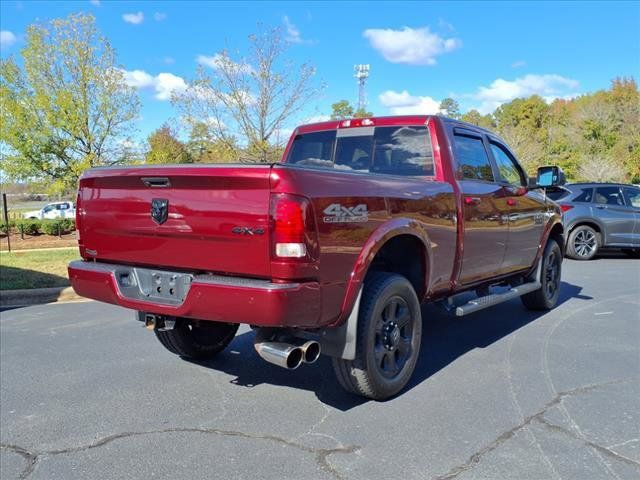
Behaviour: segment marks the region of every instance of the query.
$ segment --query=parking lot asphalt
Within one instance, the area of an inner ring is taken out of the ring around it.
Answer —
[[[126,309],[94,302],[42,305],[3,311],[0,323],[0,476],[4,479],[234,479],[238,478],[379,479],[640,479],[640,261],[613,256],[586,262],[565,261],[560,306],[544,314],[526,311],[517,300],[462,318],[454,318],[435,306],[426,307],[421,357],[412,381],[404,393],[386,402],[367,401],[341,392],[327,358],[292,372],[264,363],[253,350],[251,333],[244,326],[228,350],[213,362],[196,364],[171,355]]]

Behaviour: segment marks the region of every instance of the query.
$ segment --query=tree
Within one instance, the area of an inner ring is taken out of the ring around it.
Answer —
[[[458,102],[451,98],[447,97],[442,100],[439,108],[441,113],[446,116],[455,119],[459,119],[461,115],[459,106]]]
[[[280,27],[260,32],[249,37],[249,56],[233,60],[226,49],[207,59],[207,63],[213,67],[212,77],[201,66],[186,90],[173,96],[172,101],[190,121],[209,121],[213,127],[211,131],[216,140],[232,147],[234,138],[240,138],[246,141],[246,154],[250,161],[266,162],[280,160],[272,156],[279,146],[276,137],[287,121],[300,111],[310,100],[316,97],[319,90],[313,83],[315,68],[308,64],[297,66],[286,59],[285,54],[288,46]]]
[[[219,142],[211,132],[212,127],[204,122],[197,122],[192,125],[187,145],[187,149],[194,162],[201,163],[224,163],[238,161],[241,151],[235,144],[235,139],[231,139],[227,142]]]
[[[175,133],[166,122],[161,127],[150,134],[148,138],[149,149],[146,154],[145,159],[146,163],[151,164],[189,163],[193,161],[184,144],[177,138]]]
[[[369,111],[367,111],[363,108],[359,108],[354,114],[353,117],[356,118],[365,118],[372,117],[373,115],[373,113]]]
[[[131,132],[131,122],[138,116],[139,100],[134,89],[125,85],[122,71],[117,66],[115,52],[106,38],[100,34],[91,15],[73,14],[66,18],[29,26],[26,35],[26,46],[22,51],[23,68],[10,57],[0,61],[0,101],[3,107],[0,116],[0,145],[8,152],[3,168],[13,180],[47,181],[52,190],[64,191],[74,188],[79,176],[86,168],[123,162],[127,159],[123,145],[127,134]]]
[[[477,110],[473,109],[459,117],[460,120],[488,129],[494,128],[495,126],[493,119],[491,115],[484,115],[480,114]]]
[[[339,120],[351,118],[354,116],[354,109],[351,105],[348,100],[341,100],[331,105],[332,110],[331,119],[334,120]]]
[[[621,163],[614,160],[613,158],[606,156],[586,155],[583,159],[579,166],[578,174],[580,180],[592,182],[625,182],[625,170]]]

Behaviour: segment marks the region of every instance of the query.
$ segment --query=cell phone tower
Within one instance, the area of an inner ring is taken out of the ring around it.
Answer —
[[[369,76],[370,72],[370,64],[359,64],[354,66],[354,76],[357,80],[359,89],[358,94],[358,110],[365,110],[367,102],[366,95],[365,85],[366,81]]]

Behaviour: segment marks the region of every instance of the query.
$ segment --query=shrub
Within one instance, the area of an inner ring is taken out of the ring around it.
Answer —
[[[25,219],[16,221],[16,226],[18,230],[21,234],[32,235],[37,235],[40,233],[41,225],[41,221],[36,219]]]
[[[75,221],[71,219],[55,219],[53,220],[43,220],[41,223],[41,229],[42,233],[49,235],[62,235],[70,233],[75,229]]]

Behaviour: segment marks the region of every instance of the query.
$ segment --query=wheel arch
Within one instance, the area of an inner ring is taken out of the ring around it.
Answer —
[[[397,218],[384,223],[373,232],[365,243],[350,275],[341,311],[340,317],[335,325],[341,324],[350,315],[359,292],[368,273],[375,271],[385,271],[402,274],[412,283],[420,301],[424,298],[430,287],[430,274],[432,267],[431,244],[425,226],[413,219]],[[420,258],[420,262],[411,262],[416,257]]]

